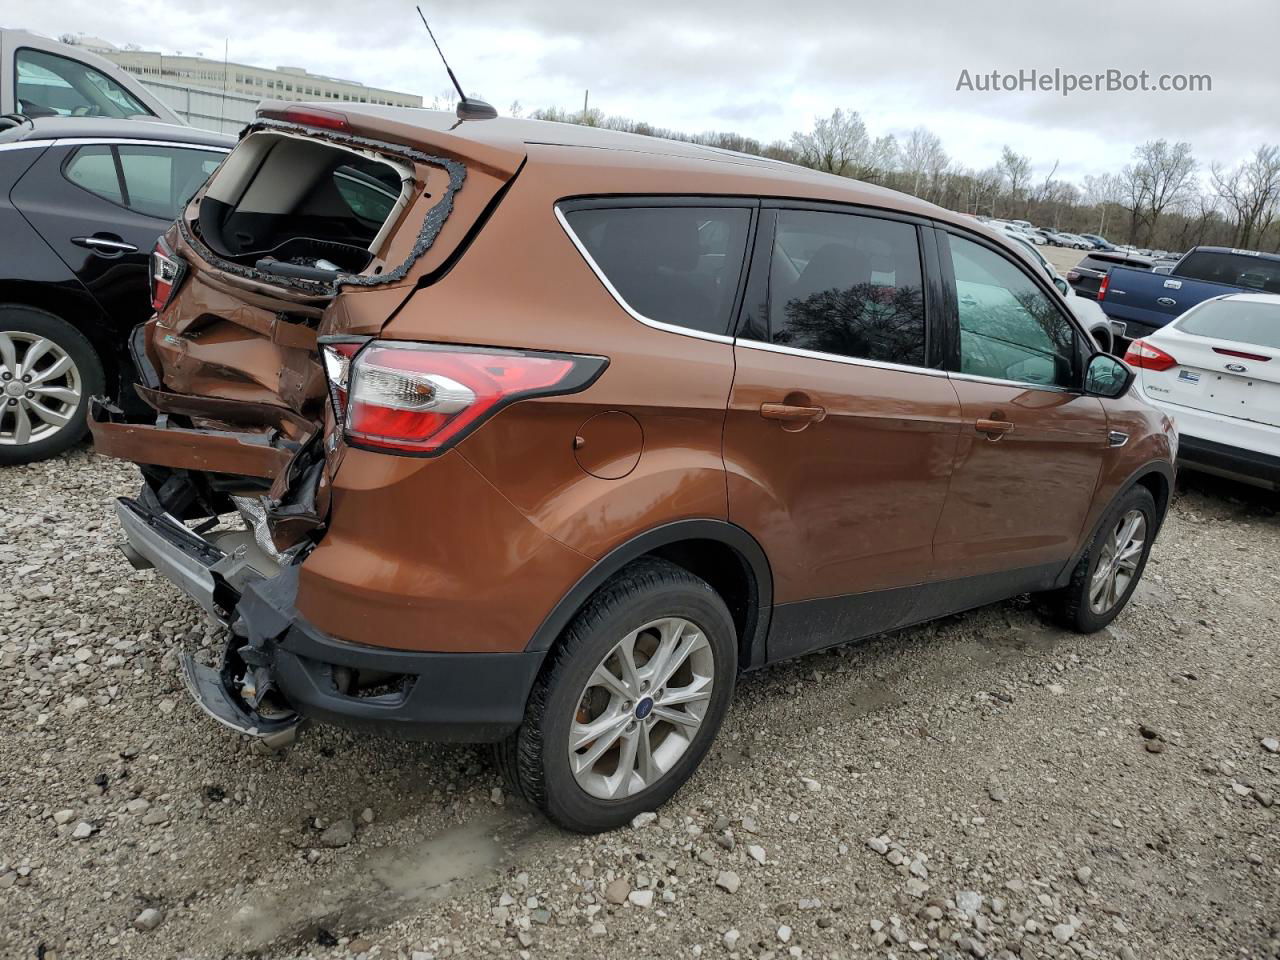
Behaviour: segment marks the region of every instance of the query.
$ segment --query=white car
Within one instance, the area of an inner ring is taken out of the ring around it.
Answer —
[[[1180,436],[1179,463],[1185,467],[1230,477],[1274,490],[1280,490],[1280,294],[1231,294],[1201,302],[1150,336],[1132,342],[1124,360],[1137,371],[1136,383],[1144,396],[1174,418]]]
[[[1056,269],[1024,236],[1007,235],[1018,241],[1014,246],[1043,270],[1066,300],[1068,307],[1076,318],[1089,332],[1100,349],[1105,352],[1113,352],[1117,339],[1123,331],[1123,326],[1110,320],[1096,300],[1079,296],[1071,285],[1058,273]]]
[[[1044,245],[1046,242],[1044,238],[1031,233],[1026,229],[1014,223],[1006,221],[993,220],[986,223],[989,227],[1010,238],[1021,240],[1026,243],[1038,245]]]

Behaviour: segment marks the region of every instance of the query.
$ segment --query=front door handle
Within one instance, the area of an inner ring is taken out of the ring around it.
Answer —
[[[819,422],[825,418],[826,410],[820,406],[808,406],[784,403],[762,403],[760,407],[760,414],[763,418],[780,421],[785,424],[798,425]]]
[[[91,236],[71,237],[71,242],[77,245],[91,249],[95,252],[111,256],[116,256],[126,253],[137,252],[138,247],[117,237],[103,234],[96,234]]]
[[[991,440],[997,440],[1014,429],[1014,424],[1008,421],[992,418],[980,418],[975,420],[975,428],[977,432],[984,434]]]

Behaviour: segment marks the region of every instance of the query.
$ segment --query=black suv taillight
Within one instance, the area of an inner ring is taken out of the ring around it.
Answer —
[[[171,251],[163,237],[157,240],[156,245],[151,255],[150,288],[151,307],[157,313],[161,312],[170,301],[187,273],[187,263]]]
[[[350,445],[388,452],[429,456],[442,453],[504,407],[521,399],[576,393],[589,387],[606,367],[608,360],[600,356],[379,340],[362,343],[347,338],[322,341],[322,354],[338,423]]]

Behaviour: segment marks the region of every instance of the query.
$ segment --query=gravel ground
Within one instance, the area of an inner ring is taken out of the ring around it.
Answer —
[[[1026,602],[1010,602],[761,672],[743,680],[722,734],[697,776],[658,816],[598,839],[563,835],[504,796],[485,750],[376,741],[316,726],[280,753],[266,753],[208,721],[186,697],[175,669],[174,647],[215,647],[219,637],[166,582],[127,567],[116,550],[110,499],[135,487],[133,470],[81,450],[53,462],[0,471],[0,553],[7,575],[0,602],[0,955],[7,957],[502,957],[1001,957],[1274,957],[1280,955],[1280,743],[1280,524],[1274,496],[1196,479],[1180,493],[1137,598],[1109,631],[1083,638],[1045,626]]]

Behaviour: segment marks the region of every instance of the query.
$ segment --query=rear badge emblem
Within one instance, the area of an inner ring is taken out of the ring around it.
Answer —
[[[1176,306],[1177,301],[1168,297],[1159,297],[1156,302],[1163,306]]]
[[[1186,382],[1193,383],[1198,383],[1200,379],[1200,374],[1184,369],[1179,371],[1179,379]]]
[[[1230,363],[1225,365],[1225,369],[1234,373],[1246,373],[1248,369],[1246,366],[1236,363]]]

